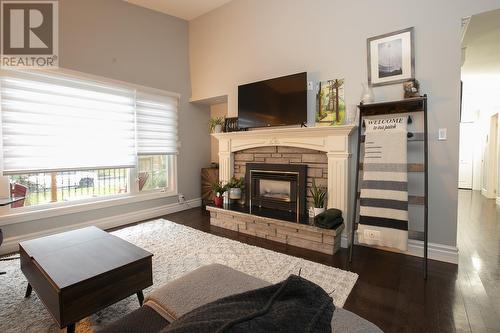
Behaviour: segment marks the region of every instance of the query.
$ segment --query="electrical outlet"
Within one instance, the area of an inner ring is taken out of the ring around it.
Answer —
[[[364,232],[364,238],[366,239],[379,241],[380,239],[380,231],[375,230],[365,229]]]
[[[180,203],[184,203],[185,201],[185,196],[183,194],[179,194],[178,197],[179,204]]]

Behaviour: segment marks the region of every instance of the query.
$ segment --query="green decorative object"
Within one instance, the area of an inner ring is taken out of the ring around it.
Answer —
[[[223,129],[223,127],[225,123],[225,117],[214,117],[216,118],[211,118],[208,123],[210,133],[221,133]]]
[[[325,126],[344,125],[346,122],[346,108],[344,94],[344,87],[345,79],[335,79],[322,82],[319,83],[319,88],[316,99],[317,100],[316,123],[317,126]]]

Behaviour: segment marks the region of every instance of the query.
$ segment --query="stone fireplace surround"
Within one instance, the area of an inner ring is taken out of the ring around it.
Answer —
[[[306,200],[307,209],[312,205],[312,197],[310,191],[312,189],[313,179],[317,186],[327,187],[328,183],[328,158],[325,152],[303,148],[280,146],[270,146],[253,148],[240,151],[234,152],[234,177],[245,177],[246,171],[246,163],[289,164],[300,164],[307,165]]]
[[[219,176],[221,181],[226,182],[233,176],[240,177],[245,176],[245,166],[247,162],[256,163],[308,164],[307,182],[308,192],[313,180],[319,185],[326,186],[328,192],[327,207],[341,209],[347,227],[350,223],[351,199],[350,182],[351,137],[356,127],[351,125],[332,127],[290,128],[277,128],[212,134],[219,142]],[[306,201],[311,202],[310,193]]]

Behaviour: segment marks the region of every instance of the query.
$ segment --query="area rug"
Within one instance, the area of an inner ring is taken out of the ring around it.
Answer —
[[[154,289],[201,266],[213,263],[220,263],[275,284],[292,274],[298,274],[318,284],[331,295],[336,306],[342,308],[358,277],[357,274],[283,254],[213,235],[165,220],[161,219],[129,227],[113,232],[113,234],[153,253],[153,269],[154,285],[144,291],[145,296]],[[6,275],[0,276],[0,332],[6,333],[23,332],[60,332],[59,328],[34,292],[30,298],[23,298],[27,282],[19,267],[19,261],[0,261],[0,271],[7,271]],[[139,307],[135,294],[79,322],[76,327],[77,332],[93,332]]]

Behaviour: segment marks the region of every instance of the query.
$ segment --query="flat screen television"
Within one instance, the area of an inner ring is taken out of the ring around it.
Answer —
[[[242,85],[238,86],[238,127],[243,129],[248,128],[277,126],[294,125],[299,125],[307,122],[307,72],[295,74],[271,79]]]

